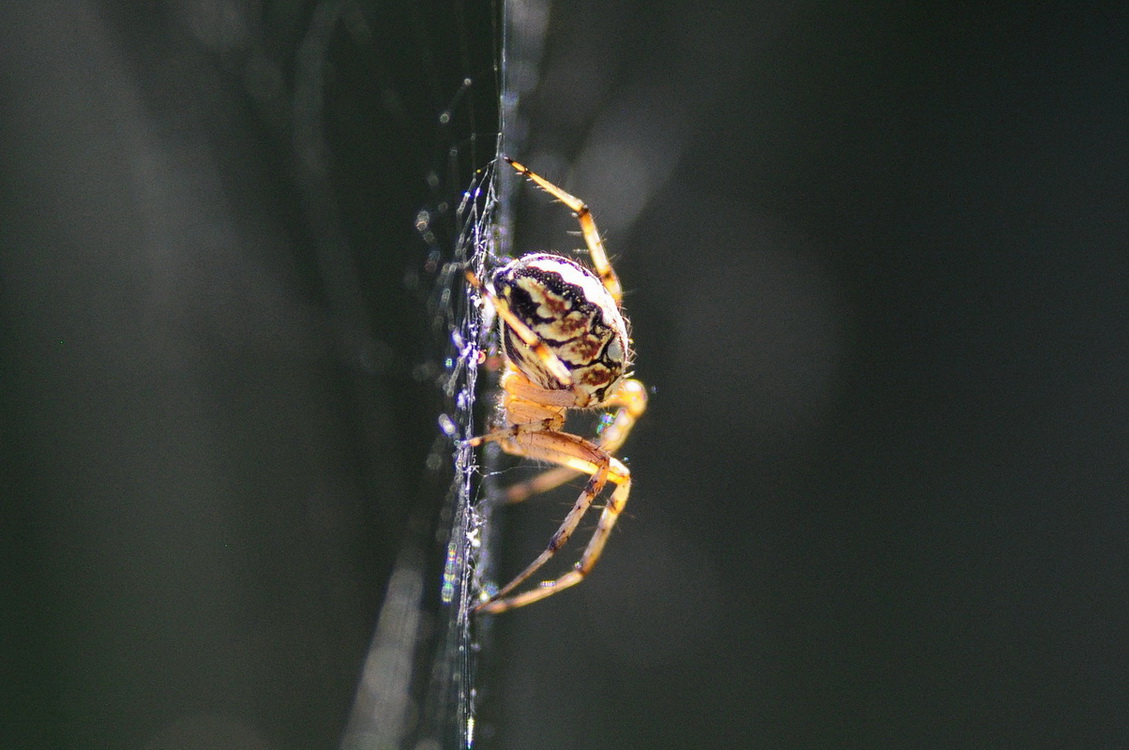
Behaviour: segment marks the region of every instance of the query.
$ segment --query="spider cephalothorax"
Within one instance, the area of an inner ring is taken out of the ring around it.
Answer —
[[[630,493],[631,473],[614,455],[646,407],[646,392],[641,382],[627,377],[632,357],[627,323],[621,309],[622,287],[606,256],[599,234],[586,204],[511,159],[505,159],[517,170],[569,207],[577,216],[593,264],[592,270],[559,255],[540,253],[523,256],[495,271],[486,287],[470,272],[467,279],[485,294],[501,319],[503,348],[507,364],[500,382],[505,424],[491,433],[471,439],[472,446],[495,440],[508,453],[558,465],[507,491],[508,501],[516,502],[559,485],[582,473],[591,478],[543,553],[518,576],[476,607],[477,611],[498,612],[534,602],[581,581],[595,565]],[[615,485],[592,537],[575,568],[559,578],[518,594],[510,594],[551,558],[566,543],[584,515],[609,481]],[[570,409],[613,409],[595,442],[563,431],[566,413]]]

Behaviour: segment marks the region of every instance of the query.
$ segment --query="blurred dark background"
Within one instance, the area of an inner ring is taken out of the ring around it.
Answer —
[[[885,747],[1117,747],[1129,744],[1127,625],[1129,278],[1129,22],[1123,9],[933,4],[585,2],[520,6],[547,30],[515,155],[591,204],[627,287],[640,377],[655,389],[651,408],[624,450],[636,479],[630,504],[595,574],[578,589],[498,618],[480,660],[478,741],[483,748]],[[108,748],[336,748],[394,558],[412,519],[427,518],[445,491],[424,468],[440,441],[435,369],[445,346],[428,304],[451,196],[492,156],[494,90],[480,85],[451,107],[463,77],[489,80],[490,8],[457,4],[81,3],[60,8],[10,3],[0,13],[0,246],[5,746]],[[541,549],[574,496],[565,490],[504,512],[503,570],[516,570]],[[568,213],[525,186],[515,238],[518,250],[577,248]],[[421,208],[435,215],[435,245],[414,228]]]

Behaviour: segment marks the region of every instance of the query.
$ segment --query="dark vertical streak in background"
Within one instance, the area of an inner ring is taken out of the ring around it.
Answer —
[[[0,10],[0,151],[3,417],[4,605],[4,747],[165,748],[330,748],[338,745],[393,562],[407,535],[434,542],[428,524],[436,521],[448,480],[424,470],[434,443],[446,331],[433,329],[427,303],[438,262],[416,228],[417,212],[429,209],[432,233],[449,249],[456,203],[472,172],[491,158],[496,107],[491,13],[453,17],[450,4],[303,4],[85,2],[61,6],[13,5]],[[464,94],[446,125],[438,121],[474,65],[483,85]],[[426,599],[438,606],[440,557]]]

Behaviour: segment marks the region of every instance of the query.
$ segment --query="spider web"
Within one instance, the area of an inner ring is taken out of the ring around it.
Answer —
[[[447,342],[438,383],[446,406],[438,419],[439,436],[427,463],[434,476],[450,475],[437,522],[430,518],[431,508],[421,508],[410,526],[435,532],[411,535],[400,551],[384,600],[342,745],[347,750],[408,747],[424,750],[473,747],[476,735],[476,658],[489,636],[488,622],[473,618],[470,609],[492,572],[490,511],[495,494],[492,465],[496,451],[487,451],[481,462],[465,439],[477,434],[475,416],[481,364],[491,343],[492,320],[463,276],[469,268],[482,278],[496,256],[508,254],[512,179],[498,180],[497,154],[519,149],[523,137],[521,99],[533,82],[548,15],[547,2],[505,3],[501,13],[501,37],[495,62],[500,124],[484,164],[474,164],[479,157],[474,140],[453,145],[427,177],[437,196],[435,204],[421,209],[415,219],[418,232],[430,249],[429,262],[438,269],[428,303],[434,331]],[[468,76],[439,118],[441,125],[451,123],[470,87],[487,84]],[[442,185],[458,180],[467,163],[476,169],[462,190],[452,213]]]
[[[452,474],[433,540],[422,534],[411,534],[399,554],[388,586],[342,748],[411,748],[472,747],[474,732],[474,656],[480,648],[471,629],[470,606],[476,587],[474,576],[485,529],[483,512],[472,502],[472,481],[478,469],[474,452],[464,441],[473,434],[481,341],[486,326],[462,279],[465,268],[473,267],[481,271],[496,235],[496,198],[493,162],[479,172],[464,192],[455,214],[460,229],[450,256],[439,271],[430,302],[435,327],[447,334],[448,346],[439,383],[446,408],[437,420],[441,436],[428,459],[428,468],[438,474],[446,463]],[[421,236],[438,252],[440,241],[430,211],[422,208],[416,220]],[[429,525],[428,508],[421,508],[410,524],[416,530]],[[441,550],[442,571],[435,576],[435,549]],[[429,612],[428,602],[440,602],[438,610]]]

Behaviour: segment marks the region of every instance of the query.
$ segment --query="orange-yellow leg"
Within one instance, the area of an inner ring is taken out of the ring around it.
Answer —
[[[465,275],[469,283],[487,297],[497,314],[524,343],[530,347],[550,372],[565,387],[572,385],[571,374],[559,357],[519,318],[510,310],[509,305],[476,277],[472,271],[467,270]]]
[[[475,612],[497,613],[529,604],[538,601],[579,583],[590,573],[601,555],[609,535],[625,505],[630,491],[630,477],[625,477],[613,493],[603,511],[596,530],[576,567],[571,571],[555,580],[542,582],[539,587],[505,599],[496,599],[476,607]]]
[[[608,466],[604,465],[593,475],[557,531],[551,538],[547,547],[534,561],[506,585],[497,591],[491,599],[497,600],[504,599],[513,590],[531,576],[559,551],[569,540],[582,518],[606,484],[608,476]]]
[[[608,259],[604,246],[589,208],[582,200],[568,193],[521,164],[507,157],[503,157],[516,171],[535,182],[538,186],[563,203],[576,215],[595,270],[605,287],[613,297],[618,306],[622,300],[622,286]]]
[[[630,379],[623,382],[611,395],[603,405],[609,408],[618,408],[611,420],[603,429],[597,445],[610,455],[615,455],[626,440],[634,424],[644,413],[647,403],[647,395],[645,387],[639,380]],[[505,492],[506,502],[511,504],[520,502],[536,494],[550,490],[580,475],[583,472],[563,467],[557,467],[543,472],[528,480],[509,487]]]
[[[523,571],[489,600],[478,605],[474,611],[497,613],[542,599],[577,583],[585,577],[598,561],[610,532],[627,502],[630,489],[630,473],[624,465],[598,446],[575,435],[549,431],[526,431],[530,426],[519,425],[511,429],[492,433],[478,440],[500,440],[504,450],[517,455],[556,463],[573,471],[593,475],[543,553]],[[539,587],[516,595],[506,596],[543,566],[569,539],[587,510],[609,480],[617,485],[604,509],[596,530],[575,569],[553,581],[542,582]]]

